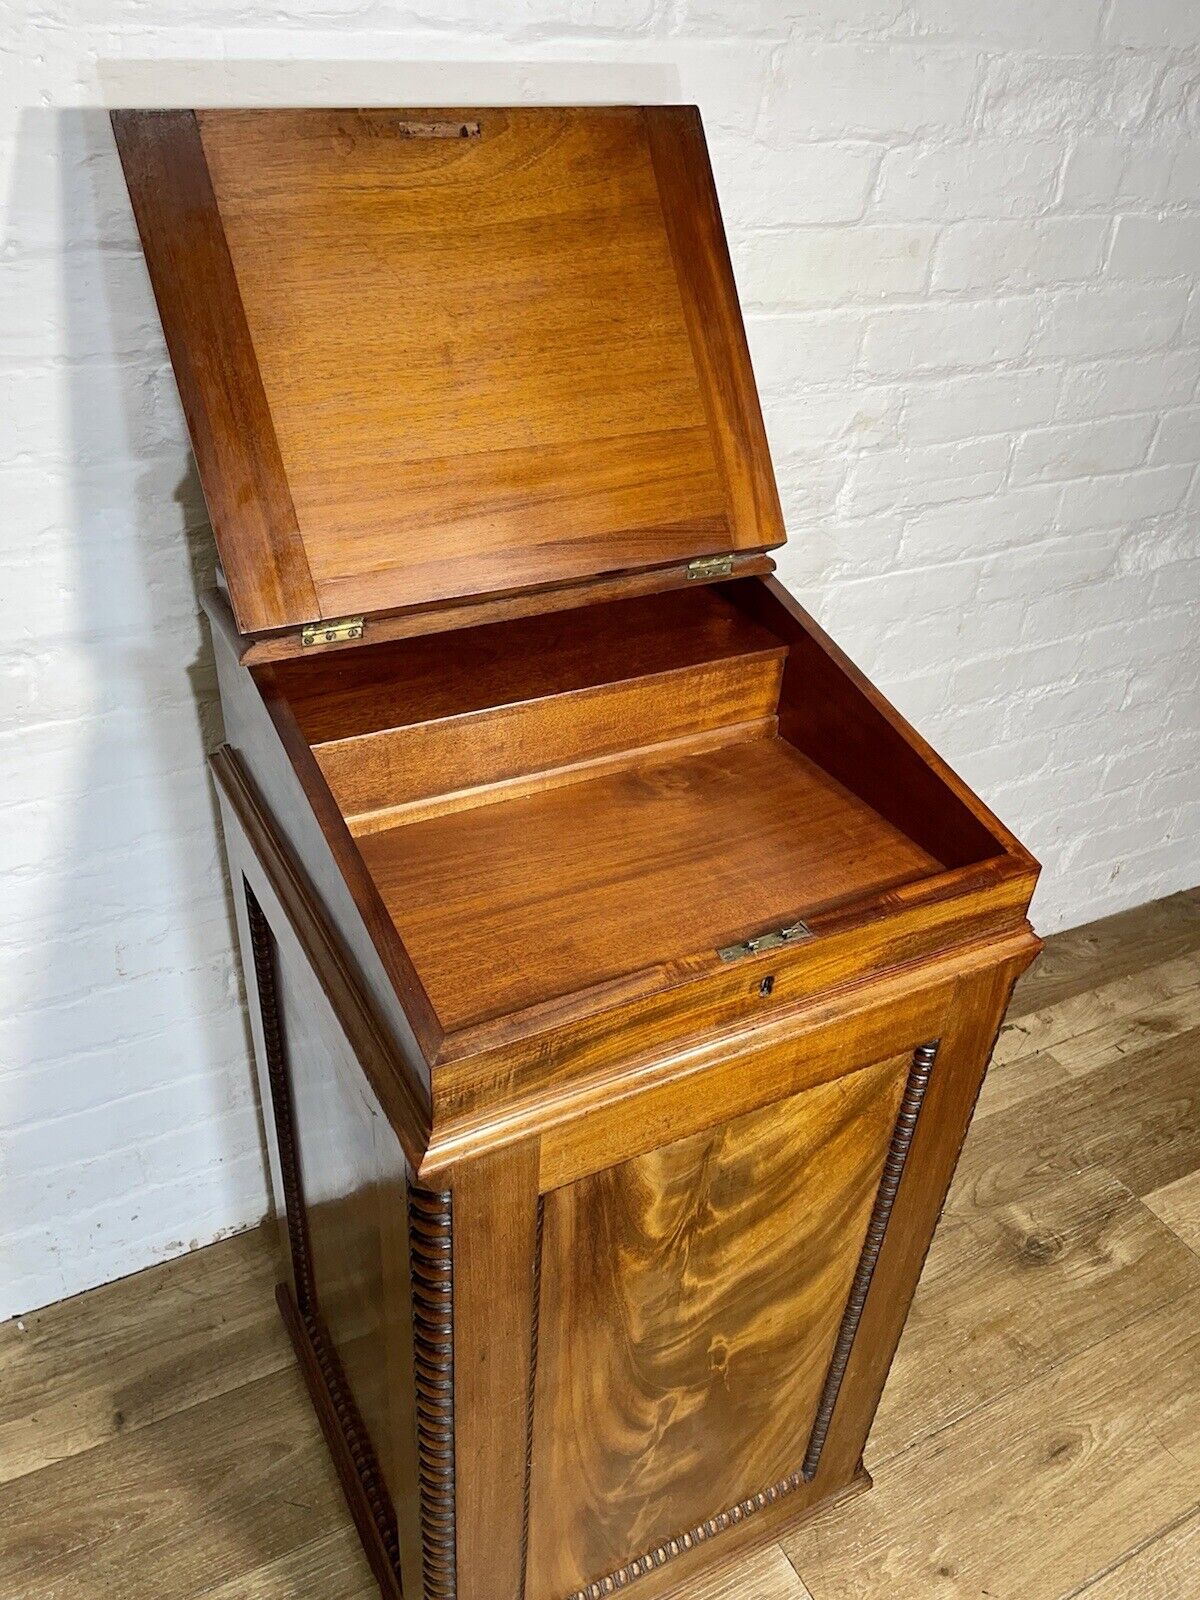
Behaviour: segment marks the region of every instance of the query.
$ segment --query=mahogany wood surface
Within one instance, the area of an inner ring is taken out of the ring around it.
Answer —
[[[674,960],[830,908],[842,901],[938,872],[940,865],[782,740],[763,738],[490,806],[360,836],[358,845],[447,1032],[512,1012],[646,966]]]
[[[299,665],[277,668],[292,709],[353,832],[377,829],[403,819],[505,797],[514,784],[529,787],[540,773],[581,768],[626,751],[775,717],[785,646],[713,594],[691,592],[601,606],[461,632],[448,660],[444,641],[420,639],[332,660],[325,675]]]
[[[246,632],[651,567],[727,550],[761,550],[782,543],[784,531],[700,123],[695,108],[496,108],[461,115],[469,137],[412,136],[429,114],[380,109],[131,114],[115,122],[188,409],[237,618]],[[265,494],[246,475],[247,463],[264,473]]]
[[[318,603],[222,223],[217,209],[195,114],[190,111],[115,111],[112,122],[208,506],[240,628],[251,631],[318,615]]]
[[[423,637],[279,664],[275,674],[303,736],[315,747],[346,743],[364,735],[496,709],[744,656],[771,655],[781,660],[787,648],[773,631],[753,621],[712,586],[700,586],[662,595],[630,599],[470,628],[449,636]]]
[[[538,1202],[536,1143],[530,1141],[463,1165],[453,1176],[456,1508],[458,1551],[456,1600],[496,1600],[496,1595],[522,1596],[525,1566],[528,1420],[534,1331]]]
[[[677,565],[591,577],[557,585],[532,586],[503,595],[469,596],[456,601],[383,612],[365,618],[361,638],[329,641],[321,650],[326,658],[350,652],[367,643],[373,644],[437,634],[453,634],[459,630],[649,595],[715,587],[729,578],[771,575],[776,564],[767,554],[734,554],[729,574],[698,575]],[[295,632],[241,638],[241,660],[247,664],[312,658],[312,651]]]
[[[1037,873],[1034,859],[894,709],[776,579],[770,578],[758,583],[722,586],[729,598],[790,646],[781,704],[781,732],[911,836],[935,851],[951,867],[1007,852]]]
[[[800,1471],[910,1065],[901,1055],[556,1190],[547,1200],[533,1459],[529,1600],[560,1600],[624,1566],[629,1559],[712,1519],[754,1493],[786,1482]]]

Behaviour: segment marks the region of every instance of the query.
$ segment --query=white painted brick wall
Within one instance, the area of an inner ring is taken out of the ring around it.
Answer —
[[[696,99],[706,117],[792,533],[781,569],[798,593],[1047,863],[1037,920],[1052,931],[1200,880],[1200,538],[1200,7],[1192,0],[359,0],[254,7],[249,0],[27,0],[0,7],[0,262],[0,774],[0,1315],[31,1308],[253,1222],[266,1202],[222,861],[201,756],[219,736],[212,670],[194,594],[212,571],[212,546],[103,108],[111,104],[390,103]]]

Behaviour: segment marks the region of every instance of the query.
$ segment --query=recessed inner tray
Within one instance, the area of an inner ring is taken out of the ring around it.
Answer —
[[[940,864],[778,737],[763,737],[670,760],[629,767],[583,782],[365,835],[359,846],[443,1022],[451,1030],[617,978],[633,969],[681,960],[702,948],[939,870]]]
[[[737,585],[670,593],[357,649],[282,665],[275,673],[447,1033],[587,992],[595,1006],[679,979],[722,945],[931,876],[999,848],[942,793],[928,824],[888,810],[886,774],[864,774],[870,800],[830,774],[832,748],[818,749],[828,714],[812,718],[813,748],[804,748],[804,696],[818,693],[783,639],[737,603]]]

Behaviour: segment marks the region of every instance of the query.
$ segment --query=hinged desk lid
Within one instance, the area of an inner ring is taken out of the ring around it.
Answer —
[[[716,552],[765,549],[783,542],[782,522],[700,121],[694,107],[601,109],[117,112],[117,138],[239,626],[247,633],[574,580],[602,573],[673,565]]]

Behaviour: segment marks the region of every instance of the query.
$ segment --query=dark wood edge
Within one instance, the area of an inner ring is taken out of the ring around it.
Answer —
[[[249,884],[243,883],[252,954],[283,1189],[286,1229],[293,1266],[295,1298],[286,1283],[278,1286],[275,1295],[368,1560],[385,1600],[401,1600],[398,1527],[395,1512],[366,1429],[333,1344],[319,1316],[283,1024],[278,1000],[275,944],[267,918]]]
[[[288,1071],[282,1016],[278,1000],[275,944],[267,919],[248,881],[242,880],[271,1105],[270,1109],[276,1134],[287,1233],[296,1292],[300,1306],[307,1311],[315,1311],[316,1295],[295,1132],[294,1108]]]
[[[751,954],[734,963],[722,962],[715,947],[669,963],[649,966],[618,980],[611,980],[447,1033],[433,1065],[456,1061],[561,1028],[617,1006],[632,1006],[667,992],[715,980],[725,984],[760,968],[802,968],[819,948],[817,941],[835,937],[851,937],[903,912],[944,907],[948,924],[957,918],[957,941],[971,942],[978,933],[961,920],[957,902],[1025,883],[1024,905],[1037,881],[1024,862],[997,856],[987,861],[957,868],[811,914],[804,919],[813,937],[785,948]],[[761,923],[723,930],[720,943],[733,943],[765,930]],[[1007,919],[1018,928],[1024,921],[1023,914]]]
[[[331,1343],[317,1315],[300,1313],[287,1286],[280,1284],[276,1291],[278,1305],[365,1553],[384,1600],[403,1600],[400,1575],[398,1535],[395,1514],[364,1426]]]
[[[450,603],[438,603],[367,614],[361,638],[319,647],[321,655],[382,643],[587,606],[756,575],[770,575],[776,564],[766,553],[733,553],[733,571],[724,577],[689,579],[685,563],[636,571],[602,574],[573,582],[494,593]],[[314,655],[313,647],[304,647],[296,631],[283,634],[240,637],[239,660],[248,665]]]
[[[526,1425],[521,1547],[522,1596],[527,1586],[533,1449],[534,1445],[535,1401],[539,1348],[540,1310],[544,1240],[545,1195],[540,1192],[537,1198],[533,1264],[532,1313],[530,1335],[530,1352],[526,1402]]]
[[[245,631],[299,625],[320,615],[318,602],[209,170],[197,114],[189,110],[116,110],[111,121],[217,541],[240,625]]]
[[[423,1600],[454,1600],[457,1590],[454,1401],[454,1335],[453,1204],[451,1192],[409,1188],[409,1228],[412,1292],[420,1520],[422,1545]]]
[[[401,1002],[426,1071],[439,1049],[444,1035],[437,1016],[343,816],[269,664],[252,670],[249,676],[303,796],[389,980]],[[218,588],[204,592],[201,602],[212,626],[215,647],[237,656],[240,639],[226,594]]]
[[[278,837],[235,752],[223,745],[208,760],[221,797],[244,833],[254,861],[287,918],[288,923],[341,1026],[353,1044],[358,1060],[411,1165],[418,1168],[428,1147],[431,1128],[430,1101],[399,1057],[312,893]]]
[[[936,1041],[919,1046],[915,1051],[863,1245],[817,1409],[802,1469],[803,1478],[809,1482],[815,1477],[891,1216],[938,1050]]]
[[[695,363],[726,490],[732,522],[730,537],[735,546],[769,548],[785,543],[786,531],[700,112],[695,105],[645,107],[642,112],[666,231],[674,263]]]
[[[1030,893],[1040,872],[1040,863],[896,709],[773,575],[745,585],[726,584],[722,591],[733,604],[761,624],[781,635],[789,644],[803,640],[840,675],[873,714],[880,731],[886,733],[897,749],[904,747],[920,766],[924,766],[974,819],[982,839],[991,841],[997,851],[1008,855],[1031,876]],[[785,723],[781,706],[781,729]]]
[[[366,927],[385,970],[403,1004],[404,1010],[428,1068],[439,1052],[444,1034],[439,1018],[334,797],[280,687],[274,669],[269,665],[253,670],[252,677],[287,756],[307,798],[337,866]]]

